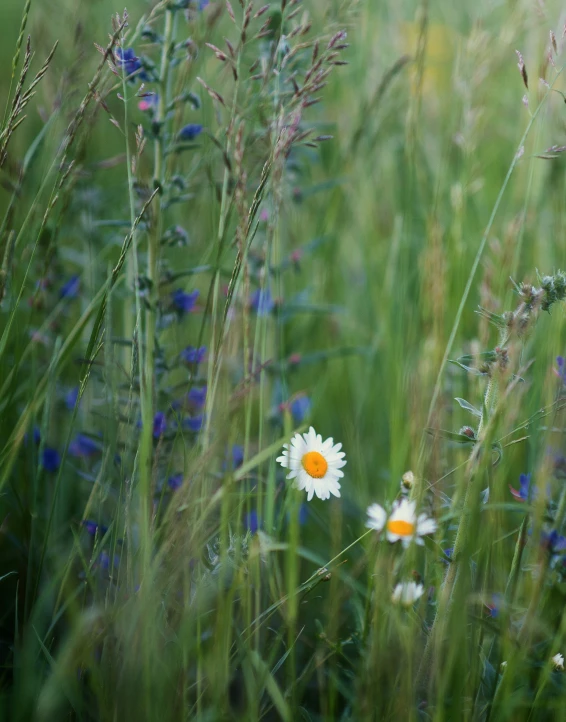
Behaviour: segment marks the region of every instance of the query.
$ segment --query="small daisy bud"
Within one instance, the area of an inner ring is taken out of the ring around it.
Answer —
[[[564,671],[564,657],[562,654],[558,653],[551,658],[551,662],[553,663],[555,670],[562,671]]]
[[[413,471],[409,470],[402,475],[402,479],[401,484],[403,488],[408,490],[412,489],[415,483],[415,477]]]

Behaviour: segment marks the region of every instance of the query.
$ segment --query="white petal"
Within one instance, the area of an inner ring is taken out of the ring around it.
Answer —
[[[417,524],[417,533],[420,535],[425,535],[434,533],[437,528],[436,520],[428,518],[424,515],[420,515]]]
[[[384,509],[378,504],[373,504],[368,507],[367,511],[368,519],[366,523],[366,527],[374,529],[377,531],[381,531],[385,525],[387,515]]]

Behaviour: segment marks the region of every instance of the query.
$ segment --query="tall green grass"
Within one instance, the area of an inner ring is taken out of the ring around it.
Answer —
[[[566,714],[564,674],[551,659],[566,650],[564,604],[566,592],[563,385],[555,358],[564,352],[564,183],[561,7],[554,1],[538,13],[528,4],[289,2],[252,3],[134,2],[123,16],[111,2],[10,2],[0,9],[0,83],[6,103],[0,141],[8,151],[1,172],[0,495],[0,713],[5,720],[529,720],[559,720]],[[310,427],[342,444],[347,458],[340,499],[306,501],[275,461],[291,436]],[[367,506],[377,502],[388,510],[404,497],[437,522],[438,531],[406,549],[365,526]],[[391,600],[397,583],[422,583],[423,595],[408,607]],[[119,62],[130,47],[147,76],[127,78],[138,61]],[[529,492],[514,498],[521,474],[531,474]],[[25,108],[16,105],[40,73]],[[517,48],[524,58],[526,79],[517,67]]]

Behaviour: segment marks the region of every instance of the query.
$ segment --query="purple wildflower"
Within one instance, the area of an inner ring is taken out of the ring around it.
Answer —
[[[250,299],[250,308],[260,316],[267,316],[273,311],[275,304],[269,289],[257,289],[252,295]]]
[[[152,93],[146,95],[140,99],[138,103],[138,107],[142,112],[153,111],[157,109],[159,98],[158,94]]]
[[[188,400],[191,405],[198,409],[203,409],[206,399],[207,386],[201,387],[192,387],[188,394]]]
[[[244,458],[244,447],[238,444],[234,444],[230,450],[226,449],[226,456],[225,460],[222,464],[222,471],[228,471],[226,470],[232,471],[238,468],[243,464]]]
[[[191,141],[195,139],[202,131],[204,127],[200,124],[195,124],[191,123],[186,125],[179,131],[178,136],[179,140],[184,141]]]
[[[260,523],[258,517],[257,511],[253,510],[245,516],[244,521],[244,527],[253,535],[257,532],[260,527]]]
[[[165,433],[167,425],[165,413],[161,412],[157,412],[154,417],[153,426],[153,438],[159,438]]]
[[[309,515],[308,505],[306,503],[302,503],[299,508],[297,514],[297,519],[300,526],[302,526],[307,523]],[[286,518],[288,523],[291,519],[291,514],[292,513],[288,512]]]
[[[93,456],[100,452],[100,447],[99,443],[87,435],[82,434],[78,434],[69,445],[69,453],[76,458],[85,458]]]
[[[550,532],[541,532],[541,544],[551,555],[566,551],[566,537],[559,534],[555,529]]]
[[[183,481],[183,475],[184,474],[180,473],[169,477],[167,483],[171,490],[175,491],[179,489],[182,485]]]
[[[188,417],[183,420],[183,428],[196,433],[200,431],[202,427],[204,419],[203,414],[191,417]]]
[[[178,289],[171,293],[172,302],[177,310],[182,313],[190,313],[194,308],[200,292],[196,290],[191,293],[185,293],[182,289]]]
[[[236,444],[232,445],[232,459],[233,469],[236,469],[243,465],[244,458],[244,450],[243,446]]]
[[[78,297],[80,290],[80,279],[78,275],[74,275],[61,287],[60,292],[60,298],[74,299]]]
[[[149,81],[149,77],[143,69],[143,65],[139,58],[135,55],[135,51],[131,48],[123,49],[119,47],[114,50],[114,53],[117,67],[123,68],[125,73],[128,78],[133,80],[134,76],[145,82]]]
[[[32,437],[34,444],[38,445],[40,443],[41,439],[41,435],[40,428],[36,425],[34,425],[32,432]],[[29,438],[29,436],[27,432],[24,436],[24,443],[27,445]]]
[[[99,524],[91,520],[83,520],[82,524],[90,536],[95,536],[98,532],[102,537],[108,531],[108,527],[104,525]]]
[[[79,386],[74,387],[65,394],[64,400],[66,408],[71,411],[73,410],[76,404],[79,392]]]
[[[290,409],[293,419],[296,424],[300,424],[310,412],[312,404],[308,396],[300,396],[292,401],[290,405]]]
[[[104,549],[99,555],[97,564],[101,569],[105,571],[109,571],[112,564],[112,568],[118,568],[120,564],[120,559],[119,555],[115,554],[114,556],[113,563],[109,554]]]
[[[49,472],[56,472],[59,468],[61,462],[61,458],[59,452],[53,448],[47,447],[43,449],[42,461],[42,465],[45,470]]]
[[[565,360],[563,356],[558,356],[556,359],[557,366],[554,370],[554,372],[561,380],[563,384],[566,384],[566,369]]]
[[[510,492],[517,501],[523,502],[528,501],[529,497],[529,493],[531,478],[531,474],[521,474],[519,478],[519,490],[516,489],[509,485]]]
[[[492,604],[485,604],[488,611],[490,617],[497,618],[499,614],[501,602],[501,594],[492,594]]]
[[[197,348],[192,346],[188,346],[182,351],[181,351],[180,355],[183,361],[188,364],[198,364],[202,362],[206,354],[206,347],[204,346]]]

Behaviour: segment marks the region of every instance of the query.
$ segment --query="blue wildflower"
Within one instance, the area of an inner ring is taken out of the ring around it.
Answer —
[[[307,523],[309,515],[308,505],[305,503],[301,503],[297,513],[297,519],[300,526],[302,526]],[[289,523],[291,519],[291,514],[289,511],[286,516],[287,522]]]
[[[59,468],[61,462],[61,458],[59,452],[53,448],[47,447],[43,449],[42,461],[42,465],[45,470],[49,472],[56,472]]]
[[[198,348],[191,346],[187,346],[180,354],[182,360],[189,364],[198,364],[202,362],[206,354],[206,347],[204,346]]]
[[[200,292],[196,290],[191,293],[185,293],[182,289],[178,289],[171,293],[172,302],[176,309],[182,313],[188,313],[194,309]]]
[[[36,425],[34,425],[32,432],[32,438],[35,445],[39,444],[41,440],[41,435],[40,428]],[[29,436],[27,432],[26,432],[24,436],[24,443],[27,445],[29,438]]]
[[[191,123],[186,125],[179,131],[178,135],[178,139],[182,141],[191,141],[195,139],[202,131],[204,127],[200,124],[195,124]]]
[[[529,493],[531,478],[531,474],[520,474],[519,481],[519,490],[516,489],[509,485],[510,492],[517,501],[524,502],[529,499]]]
[[[123,49],[119,47],[114,49],[114,53],[117,67],[123,68],[126,75],[129,79],[133,79],[133,76],[137,76],[137,78],[145,82],[149,81],[149,77],[143,69],[143,65],[139,58],[135,55],[135,51],[131,48]]]
[[[111,564],[113,568],[118,568],[120,564],[120,556],[116,554],[114,555],[113,564],[110,556],[107,551],[102,551],[98,558],[98,566],[105,571],[109,571]]]
[[[71,411],[73,410],[76,404],[79,392],[79,386],[74,387],[65,394],[64,400],[66,408]]]
[[[252,293],[250,300],[250,308],[260,316],[267,316],[273,311],[275,304],[269,289],[258,289]]]
[[[232,459],[233,469],[236,469],[243,465],[244,459],[244,450],[243,446],[236,444],[232,445]]]
[[[312,406],[311,401],[308,396],[300,396],[292,401],[290,405],[290,409],[293,419],[296,424],[300,424],[309,414]]]
[[[100,452],[100,447],[99,443],[87,435],[82,434],[78,434],[71,442],[69,446],[69,453],[76,458],[85,458],[93,456]]]
[[[108,527],[104,525],[99,524],[91,520],[83,520],[82,524],[90,536],[95,536],[98,532],[102,537],[108,531]]]
[[[260,523],[258,517],[257,511],[253,510],[245,516],[244,521],[244,526],[252,535],[256,533],[260,527]]]
[[[158,438],[164,434],[166,430],[167,425],[165,413],[161,412],[157,412],[154,417],[153,426],[153,437]]]
[[[138,103],[138,108],[143,112],[152,111],[152,112],[157,110],[159,102],[159,95],[154,93],[150,93],[152,94],[147,94],[143,97],[142,97]]]
[[[175,491],[181,487],[184,479],[183,475],[184,474],[180,473],[169,477],[167,483],[171,490]]]
[[[566,384],[566,370],[565,359],[561,355],[556,358],[557,367],[559,368],[554,369],[554,373],[561,379],[562,383]]]
[[[61,287],[60,292],[60,298],[74,299],[78,297],[80,290],[80,279],[78,275],[74,275]]]
[[[499,616],[500,607],[501,603],[501,594],[492,594],[492,604],[485,604],[488,611],[490,617],[495,618]]]
[[[193,407],[199,408],[203,408],[206,400],[207,388],[206,385],[202,387],[192,387],[188,394],[188,400]]]
[[[244,458],[244,447],[238,444],[234,444],[230,450],[226,449],[226,456],[225,460],[222,464],[222,470],[225,471],[229,470],[232,471],[238,468],[243,464]]]
[[[189,8],[189,6],[194,6],[197,11],[201,11],[205,9],[209,4],[210,0],[180,0],[180,7],[185,8]]]
[[[566,537],[559,534],[555,529],[550,532],[541,532],[541,544],[551,555],[566,551]]]
[[[203,414],[191,417],[188,417],[183,420],[183,428],[196,433],[200,431],[202,427],[204,419]]]
[[[307,522],[309,514],[309,511],[308,506],[306,503],[302,503],[299,509],[299,515],[298,517],[299,525],[303,526]]]

